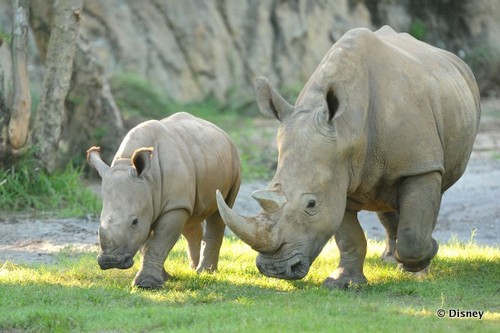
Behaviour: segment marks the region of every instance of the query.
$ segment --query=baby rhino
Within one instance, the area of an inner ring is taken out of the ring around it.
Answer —
[[[101,249],[97,259],[101,269],[117,268],[126,269],[133,265],[133,257],[140,248],[143,258],[142,267],[135,277],[133,285],[143,288],[161,288],[169,276],[163,266],[169,253],[181,234],[187,239],[191,266],[198,272],[216,270],[225,226],[218,212],[215,194],[216,189],[220,189],[228,205],[233,204],[240,186],[240,165],[237,150],[228,135],[211,123],[185,113],[178,113],[160,121],[152,120],[139,124],[128,133],[121,144],[110,167],[100,159],[99,147],[92,147],[87,152],[88,163],[97,170],[102,179],[103,208],[101,214],[98,235]],[[205,219],[206,223],[205,232],[202,223]]]

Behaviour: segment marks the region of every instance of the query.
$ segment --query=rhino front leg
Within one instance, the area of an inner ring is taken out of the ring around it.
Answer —
[[[438,246],[436,240],[432,238],[432,233],[434,229],[439,211],[441,199],[441,174],[437,172],[433,172],[427,174],[408,178],[403,182],[400,188],[400,198],[399,202],[400,210],[400,219],[398,228],[396,245],[394,254],[397,261],[403,264],[403,268],[407,271],[412,272],[417,272],[426,270],[429,265],[432,258],[437,254]]]
[[[199,273],[206,271],[213,272],[217,270],[220,250],[222,243],[224,234],[225,226],[221,217],[218,211],[206,219],[206,229],[201,246],[201,256],[199,264],[196,270]]]
[[[380,220],[386,231],[387,236],[386,237],[386,247],[381,257],[382,260],[388,262],[396,262],[394,255],[395,247],[396,243],[398,226],[399,222],[399,214],[395,211],[391,211],[389,212],[378,212],[377,214]]]
[[[142,267],[135,277],[133,284],[139,288],[150,289],[155,289],[163,287],[165,281],[170,277],[164,268],[164,263],[169,253],[179,238],[188,217],[188,213],[184,210],[180,209],[168,212],[159,218],[155,223],[154,228],[150,236],[144,245],[142,250],[143,256]]]
[[[324,281],[323,285],[331,289],[338,288],[345,289],[351,284],[362,284],[368,282],[363,273],[363,267],[366,254],[367,242],[363,231],[359,223],[356,212],[350,212],[346,211],[342,222],[339,229],[335,234],[335,239],[340,252],[340,261],[336,270]]]

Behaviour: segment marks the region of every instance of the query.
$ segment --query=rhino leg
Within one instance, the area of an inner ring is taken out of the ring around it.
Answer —
[[[381,257],[382,260],[388,262],[396,262],[394,255],[395,247],[396,243],[398,226],[399,220],[399,214],[393,210],[389,212],[378,212],[377,214],[381,222],[385,229],[387,234],[386,241],[386,247]]]
[[[178,209],[167,213],[160,217],[155,223],[153,231],[144,245],[142,249],[143,258],[141,270],[137,274],[133,283],[136,287],[147,289],[155,289],[162,288],[165,281],[170,277],[164,268],[164,263],[169,253],[179,238],[188,218],[188,212],[184,210]]]
[[[199,264],[196,270],[198,274],[204,271],[213,272],[217,270],[220,250],[224,236],[225,224],[220,215],[219,211],[217,211],[206,219],[206,229],[201,246],[201,256]],[[230,207],[232,207],[236,199],[240,184],[240,179],[238,178],[225,198],[226,204]]]
[[[339,288],[342,289],[349,287],[350,284],[362,284],[368,282],[363,273],[363,266],[366,254],[367,242],[363,231],[359,223],[356,212],[346,212],[342,222],[338,230],[335,234],[335,239],[340,252],[340,261],[336,270],[324,281],[323,285],[331,289]]]
[[[189,223],[185,226],[182,234],[186,238],[188,245],[188,255],[190,259],[190,264],[191,268],[196,269],[199,263],[200,257],[201,242],[203,235],[203,227],[200,222],[196,221],[197,222]]]
[[[201,246],[201,256],[199,264],[196,270],[198,274],[204,271],[213,272],[217,270],[220,250],[224,235],[225,225],[217,210],[216,212],[206,219],[206,229]]]
[[[394,254],[397,261],[403,264],[403,268],[407,271],[414,272],[425,270],[429,265],[431,260],[436,254],[438,250],[438,245],[435,239],[431,237],[437,220],[441,199],[441,175],[437,172],[432,172],[427,174],[408,178],[403,182],[400,188],[400,197],[399,201],[400,211],[400,215],[396,246]]]

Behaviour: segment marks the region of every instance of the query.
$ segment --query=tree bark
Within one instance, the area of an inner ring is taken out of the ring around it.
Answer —
[[[66,103],[66,107],[68,119],[61,140],[61,151],[65,157],[61,162],[65,163],[71,159],[76,162],[84,161],[86,157],[83,153],[76,155],[71,152],[84,152],[92,145],[100,145],[102,158],[111,160],[121,141],[126,132],[125,126],[120,112],[114,101],[103,67],[99,64],[87,40],[83,36],[79,36],[77,43],[71,86]]]
[[[0,35],[0,165],[4,164],[6,159],[11,153],[8,137],[8,128],[10,116],[10,112],[11,100],[10,101],[12,86],[12,63],[11,65],[12,58],[8,41],[3,39]]]
[[[29,134],[29,126],[31,111],[31,98],[28,73],[27,69],[28,57],[27,52],[29,20],[29,0],[12,0],[12,8],[14,16],[13,23],[12,48],[13,76],[14,91],[13,100],[8,128],[8,136],[11,148],[14,152],[25,147],[27,143]]]
[[[46,62],[47,49],[49,42],[51,30],[54,20],[54,0],[48,0],[40,1],[36,0],[30,2],[30,26],[31,26],[35,42],[37,47],[41,62],[44,63]]]
[[[57,0],[54,4],[54,19],[47,48],[44,79],[40,99],[40,103],[35,114],[33,132],[33,140],[36,147],[36,154],[42,164],[49,172],[54,170],[56,164],[58,147],[64,119],[65,101],[69,88],[78,31],[83,3],[83,0]]]

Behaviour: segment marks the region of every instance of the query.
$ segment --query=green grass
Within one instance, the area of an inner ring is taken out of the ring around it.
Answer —
[[[138,268],[137,262],[133,269],[122,271],[116,270],[102,271],[98,269],[94,253],[80,254],[69,251],[60,254],[58,265],[18,265],[7,262],[0,264],[0,330],[58,332],[268,332],[327,332],[398,331],[403,327],[405,331],[420,332],[479,332],[497,332],[500,328],[500,297],[499,293],[500,249],[469,244],[450,243],[442,246],[429,276],[419,279],[395,269],[392,265],[381,262],[378,258],[383,248],[383,243],[370,242],[365,272],[370,284],[344,291],[330,291],[319,286],[339,260],[335,244],[329,243],[312,267],[308,276],[300,281],[286,281],[264,277],[257,272],[254,264],[255,252],[238,240],[226,239],[222,249],[218,273],[197,275],[189,268],[185,253],[186,243],[182,239],[174,248],[166,262],[167,271],[174,276],[161,291],[143,291],[129,286]],[[483,320],[438,318],[435,311],[442,309],[485,310]]]
[[[101,202],[93,193],[82,185],[82,170],[69,164],[65,169],[49,174],[39,167],[32,154],[28,153],[25,157],[9,168],[0,169],[0,210],[7,211],[17,211],[24,210],[24,213],[45,212],[61,217],[82,216],[91,212],[96,213],[100,211]]]

